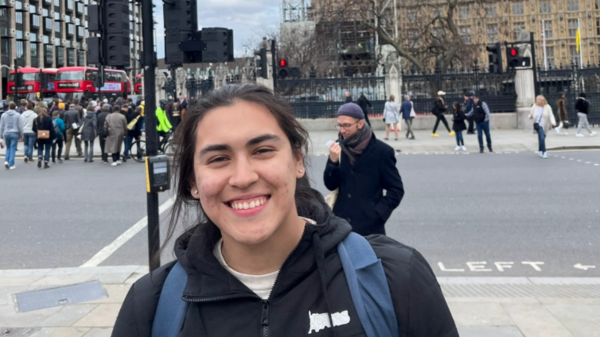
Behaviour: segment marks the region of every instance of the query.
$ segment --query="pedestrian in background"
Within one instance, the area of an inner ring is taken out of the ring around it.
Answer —
[[[369,109],[373,107],[371,103],[362,92],[360,93],[359,94],[359,100],[358,98],[357,103],[361,108],[365,116],[365,120],[368,125],[371,126],[368,116]]]
[[[348,103],[353,102],[353,100],[350,92],[346,91],[345,94],[345,102]]]
[[[447,106],[444,101],[445,93],[444,91],[439,91],[437,94],[438,96],[434,102],[434,105],[431,112],[436,118],[436,119],[432,134],[433,137],[440,137],[436,132],[440,122],[441,121],[448,131],[450,136],[456,135],[450,129],[447,121],[444,115],[447,110]]]
[[[159,105],[156,110],[157,127],[157,131],[160,138],[160,142],[162,143],[164,139],[168,136],[168,134],[172,128],[172,127],[166,114],[165,109],[167,104],[167,100],[160,100]]]
[[[93,107],[89,106],[89,109],[86,109],[86,114],[83,120],[83,125],[81,128],[81,139],[84,143],[84,162],[93,162],[94,142],[96,135],[97,123],[97,119],[96,115],[93,110]]]
[[[127,133],[125,139],[125,143],[124,156],[127,160],[131,158],[130,153],[131,144],[132,146],[134,140],[139,140],[141,136],[141,108],[137,107],[136,109],[127,115]],[[141,154],[138,141],[137,152],[137,156],[141,158]]]
[[[20,102],[19,106],[16,111],[20,114],[22,114],[26,109],[27,111],[27,107],[28,101],[26,99],[21,99]]]
[[[337,198],[332,208],[335,215],[347,220],[355,232],[364,236],[375,234],[385,234],[385,224],[393,211],[400,203],[404,194],[403,184],[396,165],[395,150],[385,143],[377,140],[371,128],[365,123],[362,111],[359,106],[353,103],[346,103],[340,107],[337,113],[337,127],[340,131],[338,141],[330,146],[329,155],[324,174],[324,184],[331,191],[338,190]],[[382,190],[386,190],[385,196]]]
[[[23,127],[24,157],[25,164],[33,160],[33,154],[34,144],[36,140],[36,135],[33,129],[33,125],[35,120],[38,116],[33,110],[34,105],[32,103],[28,103],[27,108],[22,114],[24,125],[23,123]]]
[[[4,165],[6,169],[15,169],[15,156],[18,142],[23,134],[23,125],[24,123],[23,118],[16,110],[16,105],[12,100],[8,105],[8,110],[0,116],[0,141],[4,140],[6,148],[5,160]]]
[[[391,127],[395,134],[395,140],[398,141],[399,128],[396,127],[400,121],[399,116],[399,108],[395,101],[395,96],[390,94],[388,101],[385,103],[383,117],[386,123],[385,140],[388,140]]]
[[[465,148],[464,142],[463,131],[467,129],[465,122],[466,118],[465,114],[461,106],[458,102],[453,102],[453,119],[452,117],[453,124],[453,130],[455,134],[457,146],[456,145],[455,151],[464,150],[462,151],[467,151],[466,146]]]
[[[111,154],[113,162],[111,166],[121,165],[120,155],[121,153],[121,149],[127,129],[127,120],[124,114],[121,113],[121,109],[118,105],[114,105],[113,112],[106,117],[104,125],[104,128],[107,135],[105,146],[105,152]]]
[[[108,164],[108,155],[105,150],[105,145],[107,134],[104,127],[106,118],[110,113],[110,106],[103,103],[102,109],[97,115],[97,132],[100,144],[101,152],[102,163]]]
[[[558,135],[568,135],[567,132],[562,131],[563,128],[568,130],[569,125],[569,121],[566,108],[566,98],[564,93],[560,91],[559,96],[556,102],[558,118],[559,118],[559,125],[554,129]]]
[[[415,139],[413,130],[412,129],[412,121],[416,114],[414,110],[414,106],[412,101],[410,99],[410,95],[405,95],[405,101],[401,104],[400,111],[402,115],[402,118],[405,122],[407,126],[406,138],[407,138],[413,140]],[[409,138],[409,134],[411,137]]]
[[[65,160],[70,160],[70,149],[73,141],[75,138],[75,143],[78,156],[82,156],[81,140],[77,137],[82,120],[80,116],[76,104],[69,104],[69,110],[65,112],[64,117],[64,123],[65,121],[67,140],[66,138]]]
[[[59,113],[57,109],[52,113],[52,117],[56,136],[52,144],[52,163],[55,164],[57,159],[59,163],[63,162],[61,157],[63,150],[64,139],[66,130],[64,122],[60,117],[59,119]],[[58,156],[56,156],[56,150],[58,146]]]
[[[489,152],[493,152],[492,146],[492,142],[490,132],[490,121],[491,113],[488,106],[486,102],[480,100],[478,94],[473,94],[473,107],[471,111],[467,113],[467,117],[473,116],[474,120],[476,124],[478,139],[480,149],[480,153],[484,153],[483,133],[485,133],[486,137],[487,147],[488,145]]]
[[[464,98],[464,107],[463,112],[468,112],[472,110],[473,104],[473,98],[474,92],[470,91],[472,92],[465,93]],[[474,129],[475,125],[473,116],[469,117],[467,117],[468,125],[467,134],[475,134],[475,130]]]
[[[48,114],[46,108],[40,108],[38,117],[34,123],[34,132],[38,134],[37,140],[38,146],[38,162],[37,167],[42,169],[42,159],[44,162],[44,169],[48,169],[49,165],[50,155],[52,143],[55,137],[56,137],[54,125],[52,119]],[[40,131],[45,131],[46,137],[40,137]]]
[[[590,136],[596,135],[596,132],[592,131],[589,124],[588,120],[588,116],[590,108],[590,103],[586,99],[586,93],[580,93],[575,105],[575,109],[577,113],[579,120],[577,132],[576,137],[585,137],[581,132],[582,128],[585,128],[589,132]]]
[[[536,97],[536,102],[530,111],[529,118],[534,120],[534,130],[538,132],[539,150],[539,157],[546,159],[548,158],[546,151],[545,141],[547,132],[551,128],[556,126],[556,121],[552,109],[546,100],[544,96],[540,95]]]

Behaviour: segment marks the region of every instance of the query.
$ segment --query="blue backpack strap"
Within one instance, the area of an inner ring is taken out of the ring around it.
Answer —
[[[338,245],[338,251],[349,287],[352,299],[365,332],[368,337],[399,337],[399,331],[397,319],[385,273],[381,263],[370,244],[364,237],[352,232]]]
[[[152,337],[177,337],[182,329],[189,303],[185,302],[182,298],[187,282],[187,273],[178,261],[169,273],[163,286],[154,318],[152,329]]]

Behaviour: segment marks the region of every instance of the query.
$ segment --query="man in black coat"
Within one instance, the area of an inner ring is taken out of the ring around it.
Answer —
[[[340,131],[340,136],[337,142],[332,144],[329,149],[330,153],[324,174],[324,184],[331,191],[338,189],[338,197],[333,209],[334,214],[347,220],[351,225],[354,232],[366,236],[372,234],[385,234],[385,224],[394,209],[399,205],[404,194],[403,184],[396,165],[395,153],[392,147],[376,139],[374,134],[363,118],[364,114],[359,106],[353,103],[348,103],[341,106],[337,114],[337,126]],[[387,194],[382,194],[385,189]]]
[[[108,154],[104,151],[106,138],[107,136],[104,126],[105,121],[110,112],[110,105],[104,104],[102,108],[98,111],[97,116],[97,133],[99,138],[102,155],[102,161],[104,164],[108,164]]]
[[[345,92],[345,102],[348,103],[352,102],[352,97],[350,93],[351,92]]]
[[[370,102],[363,93],[359,93],[359,100],[358,98],[357,103],[361,108],[364,114],[366,123],[370,126],[371,126],[371,124],[369,120],[368,115],[369,108],[373,108]]]

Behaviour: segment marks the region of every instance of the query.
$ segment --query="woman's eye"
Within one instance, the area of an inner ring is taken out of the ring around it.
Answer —
[[[254,153],[259,154],[263,154],[271,152],[273,152],[273,149],[267,148],[262,148],[260,149],[259,149]]]
[[[219,163],[224,161],[228,159],[225,157],[218,157],[211,159],[208,163],[210,164],[215,163]]]

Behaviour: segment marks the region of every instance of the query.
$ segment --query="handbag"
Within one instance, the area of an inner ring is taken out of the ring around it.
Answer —
[[[40,139],[45,140],[50,138],[50,131],[48,130],[38,130],[37,133],[37,139]]]
[[[535,131],[539,131],[540,127],[539,123],[535,122],[533,125],[533,127]]]
[[[129,130],[133,130],[135,127],[137,123],[137,122],[141,116],[138,116],[130,122],[129,123],[127,126],[128,131]]]
[[[332,192],[328,194],[325,198],[326,203],[327,203],[332,210],[333,210],[334,207],[338,197],[339,191],[339,187]],[[341,165],[341,159],[342,155],[340,152],[340,159],[339,157],[338,165],[342,166]]]

